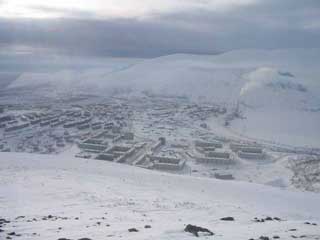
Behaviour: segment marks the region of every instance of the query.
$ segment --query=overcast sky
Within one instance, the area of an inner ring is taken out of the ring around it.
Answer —
[[[177,53],[212,54],[233,49],[250,48],[320,48],[320,0],[89,0],[0,0],[0,56],[15,54],[42,53],[56,53],[69,55],[98,56],[151,57]]]

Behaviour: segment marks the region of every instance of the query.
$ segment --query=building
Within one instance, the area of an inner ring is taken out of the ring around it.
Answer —
[[[91,126],[87,123],[83,123],[85,124],[78,125],[77,128],[78,130],[82,130],[87,129]]]
[[[105,123],[104,125],[104,129],[112,129],[114,125],[114,123],[112,122],[108,122],[110,123]]]
[[[50,125],[50,120],[46,121],[42,121],[40,122],[40,126],[46,126]]]
[[[240,158],[249,159],[262,159],[266,156],[261,148],[244,148],[239,151],[238,150],[238,155]]]
[[[11,121],[15,119],[15,117],[11,115],[7,115],[5,116],[1,116],[0,119],[0,123]]]
[[[110,140],[114,143],[120,140],[122,137],[121,135],[117,134],[110,133],[109,131],[103,131],[99,133],[95,136],[94,137],[94,138],[101,139],[108,139]]]
[[[265,156],[264,152],[261,146],[257,145],[258,144],[253,145],[245,144],[230,144],[230,148],[235,152],[237,153],[240,158],[247,159],[263,159]]]
[[[229,159],[230,157],[230,153],[228,152],[221,152],[209,151],[206,153],[206,157],[220,158]]]
[[[175,171],[182,170],[185,165],[185,160],[182,160],[178,158],[175,158],[163,156],[158,156],[152,155],[150,156],[149,157],[151,162],[153,162],[153,167],[154,169],[163,170],[171,170]]]
[[[122,139],[127,140],[133,140],[134,138],[134,133],[130,132],[126,132],[122,135]]]
[[[29,126],[29,123],[24,123],[22,124],[18,124],[13,126],[9,126],[5,128],[5,132],[8,132],[18,130],[25,128]]]
[[[97,156],[96,159],[103,160],[112,161],[116,162],[123,163],[136,152],[136,148],[134,146],[122,145],[115,145],[110,148],[106,150]]]
[[[92,124],[91,128],[93,129],[91,130],[97,130],[102,128],[102,124]]]
[[[133,164],[136,166],[143,167],[147,168],[148,163],[147,158],[147,154],[144,154],[140,156]]]
[[[64,123],[64,128],[69,128],[78,126],[82,125],[87,124],[93,119],[89,118],[84,118],[86,119],[82,119],[78,121],[72,121],[65,124]]]
[[[32,119],[30,123],[32,124],[30,125],[34,125],[37,124],[41,122],[41,118],[35,118],[33,121]]]
[[[215,178],[223,180],[233,180],[234,178],[232,174],[223,174],[215,173],[214,176]]]
[[[206,152],[205,157],[196,157],[196,161],[199,163],[212,164],[233,164],[234,162],[234,160],[229,152],[225,152],[219,151],[220,152],[214,151],[208,151],[210,152]]]
[[[208,148],[206,147],[215,148],[222,148],[223,146],[223,144],[219,142],[215,141],[205,142],[207,141],[201,141],[197,140],[196,142],[195,140],[195,146],[197,147]]]
[[[165,145],[166,141],[167,140],[163,137],[160,137],[157,142],[153,145],[151,146],[150,150],[153,152],[159,151],[161,147]]]
[[[96,158],[98,160],[99,160],[114,161],[114,157],[116,157],[112,154],[103,153],[99,154]]]
[[[88,139],[78,144],[78,147],[85,151],[92,152],[96,152],[98,153],[103,151],[107,149],[108,145],[108,142],[106,141],[95,139]]]
[[[241,151],[241,150],[249,148],[258,148],[262,150],[261,146],[260,146],[256,144],[245,144],[231,143],[230,145],[230,149],[235,152]]]

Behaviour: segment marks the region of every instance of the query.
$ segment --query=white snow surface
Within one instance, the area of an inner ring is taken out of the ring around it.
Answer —
[[[85,237],[96,239],[195,239],[191,234],[183,232],[185,225],[190,223],[211,229],[215,234],[214,239],[242,239],[257,238],[262,235],[269,236],[277,235],[284,239],[292,239],[291,235],[307,235],[306,239],[317,239],[320,235],[319,226],[311,226],[302,224],[306,221],[320,222],[320,195],[308,192],[293,192],[263,185],[232,181],[223,181],[214,179],[200,178],[162,173],[104,161],[79,159],[68,155],[44,155],[12,153],[0,153],[0,215],[13,221],[4,227],[4,231],[14,231],[22,236],[18,239],[56,239],[63,237],[74,239]],[[257,223],[252,221],[254,217],[267,217],[279,217],[285,221],[270,221],[263,223]],[[69,219],[41,220],[41,217],[51,215]],[[235,217],[235,222],[225,222],[218,219],[227,216]],[[140,231],[132,234],[127,230],[134,227]],[[297,229],[297,233],[288,231],[293,228]],[[144,228],[146,224],[151,225],[149,229]],[[201,236],[206,240],[213,237]],[[14,220],[18,216],[26,217]],[[34,218],[39,220],[26,222]],[[6,235],[0,232],[0,238]]]

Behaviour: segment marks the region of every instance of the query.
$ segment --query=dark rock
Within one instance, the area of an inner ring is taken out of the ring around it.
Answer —
[[[276,235],[272,237],[274,238],[272,239],[279,239],[280,237]]]
[[[11,232],[6,235],[13,236],[17,234],[15,232]]]
[[[80,240],[92,240],[89,238],[79,238],[81,239],[77,239]]]
[[[313,226],[317,226],[317,223],[312,223]]]
[[[297,236],[293,235],[290,236],[293,238],[299,238]]]
[[[189,232],[196,236],[197,237],[199,236],[199,232],[209,233],[207,234],[212,235],[214,235],[214,233],[206,228],[201,227],[189,224],[185,227],[184,231],[187,232]]]
[[[266,217],[265,220],[268,221],[272,221],[274,219],[270,217]]]
[[[47,218],[50,219],[54,217],[52,215],[48,215]]]
[[[228,221],[234,221],[234,218],[232,217],[224,217],[219,220]]]
[[[259,239],[262,240],[269,240],[269,237],[265,236],[260,236]]]
[[[297,231],[297,229],[290,229],[287,231]]]
[[[266,220],[262,218],[261,219],[257,218],[253,218],[255,219],[252,221],[257,222],[265,222]]]
[[[281,221],[281,218],[277,217],[275,217],[272,219],[279,221]]]
[[[13,239],[9,236],[7,236],[6,239]]]
[[[4,230],[0,229],[0,232],[4,232]]]
[[[151,228],[151,226],[149,225],[145,225],[144,228]]]
[[[57,240],[70,240],[72,239],[64,238],[60,238]]]
[[[0,218],[0,224],[5,224],[10,223],[10,221],[3,218]]]
[[[306,235],[301,235],[300,238],[306,238]]]
[[[139,231],[135,228],[131,228],[127,230],[130,232],[137,232]]]
[[[14,219],[18,220],[17,219],[25,218],[25,216],[19,216]]]
[[[79,217],[76,217],[73,219],[78,220],[79,220]]]

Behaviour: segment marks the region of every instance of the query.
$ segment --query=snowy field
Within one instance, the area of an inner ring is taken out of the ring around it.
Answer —
[[[195,239],[193,235],[183,231],[186,224],[193,224],[207,228],[214,232],[214,236],[200,236],[204,239],[257,239],[261,236],[278,236],[282,239],[302,238],[307,239],[320,239],[319,223],[320,219],[320,195],[308,192],[294,192],[256,184],[232,181],[226,181],[167,174],[103,161],[74,158],[68,154],[56,155],[44,155],[12,153],[0,153],[0,216],[9,222],[1,224],[0,238],[5,239],[11,232],[13,239],[57,239],[61,238],[78,239],[86,237],[92,239]],[[253,221],[255,217],[260,219],[269,217],[280,217],[281,221],[276,220],[260,222]],[[221,217],[234,217],[235,221],[220,221]],[[139,232],[128,232],[129,228],[136,228]]]

